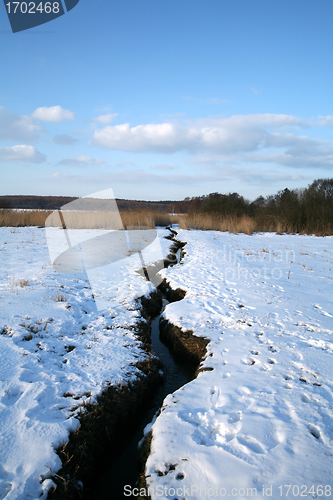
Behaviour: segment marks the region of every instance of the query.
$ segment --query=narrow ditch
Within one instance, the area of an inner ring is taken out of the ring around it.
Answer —
[[[81,415],[79,429],[70,435],[70,439],[57,452],[63,463],[63,468],[51,477],[58,487],[49,493],[48,500],[64,499],[69,500],[124,499],[124,485],[135,486],[139,480],[144,483],[143,469],[149,452],[149,438],[141,448],[137,446],[142,437],[144,429],[152,420],[159,410],[165,397],[196,377],[196,371],[206,351],[207,340],[193,336],[191,332],[184,332],[160,317],[167,303],[182,300],[186,294],[182,289],[173,290],[165,280],[149,298],[141,298],[143,321],[138,324],[138,336],[142,341],[145,349],[152,354],[148,360],[137,364],[142,373],[136,381],[123,387],[110,386],[98,399],[98,405],[87,405],[86,412]],[[177,233],[169,227],[170,234],[167,238],[173,242],[170,253],[165,261],[165,267],[179,264],[184,254],[183,248],[186,244],[175,239]]]
[[[117,459],[107,464],[105,472],[96,482],[96,487],[94,487],[89,496],[89,500],[102,499],[120,499],[125,498],[124,493],[124,486],[129,485],[133,488],[136,484],[141,472],[140,467],[141,456],[138,448],[138,444],[142,438],[144,429],[152,420],[154,416],[158,411],[167,395],[175,391],[194,378],[194,372],[190,367],[186,367],[173,359],[169,349],[159,338],[160,334],[159,324],[160,316],[152,320],[151,327],[151,350],[162,362],[164,366],[164,380],[158,389],[141,421],[139,426],[134,436],[131,441]],[[165,306],[168,302],[163,301]]]
[[[159,292],[162,299],[161,311],[150,322],[150,350],[163,364],[164,379],[152,399],[140,421],[135,434],[119,456],[105,465],[103,474],[97,480],[86,500],[105,499],[125,499],[124,490],[125,485],[133,487],[143,480],[143,470],[149,449],[149,444],[145,443],[145,446],[139,447],[139,443],[143,441],[144,430],[158,412],[166,396],[174,392],[194,378],[195,374],[195,368],[192,363],[182,360],[180,356],[175,357],[172,353],[171,345],[167,346],[167,342],[161,341],[162,333],[160,326],[167,323],[161,319],[165,307],[168,303],[178,301],[184,298],[185,294],[184,290],[172,290],[165,280],[159,287]],[[164,263],[166,267],[179,264],[184,254],[182,250],[185,244],[175,239],[177,233],[170,229],[169,239],[173,242],[168,256]],[[149,304],[145,303],[146,309]]]

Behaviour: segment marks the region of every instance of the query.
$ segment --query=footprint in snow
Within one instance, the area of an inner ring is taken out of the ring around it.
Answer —
[[[229,421],[233,423],[240,421],[242,418],[242,411],[239,411],[235,412],[231,414],[230,413],[230,417]]]
[[[260,369],[263,371],[268,371],[272,369],[272,367],[268,365],[266,363],[262,365]]]
[[[301,398],[302,402],[307,403],[311,403],[311,399],[309,398],[307,394],[303,393],[301,396]]]
[[[238,442],[244,446],[245,446],[251,451],[258,454],[265,454],[266,450],[262,444],[255,438],[251,436],[245,435],[238,435],[237,438]]]
[[[17,386],[13,386],[6,390],[2,398],[1,399],[1,403],[2,403],[7,406],[10,406],[15,404],[20,398],[23,393],[23,391]]]
[[[19,377],[20,381],[29,383],[38,382],[42,380],[42,376],[37,373],[36,373],[29,369],[24,369],[26,370],[23,370]]]
[[[245,364],[250,365],[254,365],[256,362],[256,360],[252,358],[247,358],[249,359],[242,359],[242,362]]]
[[[310,432],[316,439],[320,439],[321,438],[321,434],[319,428],[316,426],[312,424],[308,424],[307,427]]]

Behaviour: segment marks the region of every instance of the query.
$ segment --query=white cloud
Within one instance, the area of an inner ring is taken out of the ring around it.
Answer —
[[[256,149],[263,140],[266,133],[258,128],[248,127],[244,128],[238,127],[237,132],[227,127],[183,127],[176,124],[167,123],[142,125],[131,128],[127,122],[126,124],[112,126],[108,126],[96,131],[93,137],[92,144],[112,149],[116,149],[128,151],[149,151],[165,153],[173,153],[186,150],[192,153],[202,150],[213,151],[217,152]]]
[[[299,134],[300,130],[309,129],[315,126],[319,118],[306,120],[295,116],[280,114],[259,114],[255,115],[236,115],[226,118],[208,118],[178,122],[140,125],[132,127],[127,123],[114,126],[107,126],[95,131],[91,144],[108,148],[136,152],[153,152],[169,154],[184,151],[192,155],[202,153],[206,156],[218,156],[220,161],[235,165],[244,162],[260,163],[265,162],[289,167],[302,168],[316,168],[331,169],[333,165],[333,143]],[[330,124],[330,117],[325,117],[325,123]],[[162,167],[157,165],[150,168],[157,169]]]
[[[77,157],[64,159],[58,162],[58,165],[63,165],[77,167],[93,166],[98,165],[105,163],[103,160],[99,159],[95,159],[88,156],[87,156],[82,155]]]
[[[40,125],[35,122],[31,117],[27,116],[17,115],[6,109],[0,106],[0,140],[9,140],[27,142],[36,140],[38,136],[42,129]]]
[[[74,113],[69,110],[64,109],[58,105],[57,106],[47,107],[39,107],[33,112],[31,116],[36,119],[43,121],[52,122],[58,122],[72,120],[74,119]]]
[[[19,162],[38,163],[43,163],[46,159],[45,155],[37,151],[35,147],[27,145],[18,145],[11,147],[0,147],[0,162]]]
[[[110,114],[106,114],[95,117],[93,117],[92,121],[96,123],[104,125],[105,124],[107,124],[114,120],[118,115],[118,113],[108,113]]]
[[[131,128],[129,123],[113,126],[107,126],[94,132],[92,144],[112,149],[137,152],[148,151],[167,153],[174,153],[178,151],[187,151],[191,153],[202,151],[227,153],[245,151],[254,151],[261,147],[269,130],[308,127],[308,123],[299,118],[287,115],[262,114],[264,115],[237,115],[227,118],[213,118],[187,121],[183,124],[164,122],[166,123],[139,125]]]

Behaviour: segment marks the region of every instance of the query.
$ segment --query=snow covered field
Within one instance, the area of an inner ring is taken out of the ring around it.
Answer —
[[[54,450],[68,439],[69,432],[77,428],[79,421],[75,417],[86,400],[93,401],[107,383],[115,384],[136,377],[136,369],[133,365],[147,356],[133,332],[133,328],[140,315],[133,299],[148,293],[154,288],[137,271],[142,267],[137,253],[107,268],[109,273],[90,273],[90,281],[82,274],[64,274],[55,272],[51,264],[46,238],[46,229],[31,227],[14,228],[2,227],[0,231],[0,480],[0,499],[19,500],[45,498],[52,482],[47,478],[61,467],[61,462]],[[167,255],[171,242],[162,237],[170,233],[162,228],[159,232],[163,256]],[[90,234],[99,235],[103,231],[78,230],[76,236],[80,239]],[[143,252],[146,264],[155,260],[155,253],[146,248]],[[55,242],[61,239],[60,229],[52,229]],[[95,307],[104,303],[108,305],[107,310]],[[94,281],[92,289],[89,282]]]
[[[162,411],[153,426],[152,450],[146,466],[147,482],[153,499],[218,499],[224,496],[239,498],[255,496],[261,498],[330,497],[332,488],[333,442],[332,406],[333,400],[333,315],[332,300],[333,238],[273,234],[231,235],[224,233],[180,230],[177,238],[187,242],[185,257],[180,265],[161,271],[173,288],[183,288],[188,292],[182,301],[167,305],[163,315],[174,324],[210,339],[207,355],[198,378],[165,399]],[[1,351],[0,378],[0,499],[19,500],[45,498],[50,487],[49,473],[57,471],[61,464],[55,450],[78,424],[76,416],[84,401],[99,394],[107,382],[115,383],[135,376],[134,362],[146,357],[132,331],[139,314],[134,305],[134,297],[150,292],[151,286],[137,271],[141,266],[137,255],[132,255],[114,267],[114,274],[96,273],[92,289],[85,275],[56,273],[51,265],[44,228],[0,228],[0,347]],[[160,229],[162,252],[166,256],[171,242],[162,238],[168,231]],[[91,294],[96,294],[97,303],[109,302],[108,310],[98,310]],[[145,261],[154,260],[154,255],[146,251]]]
[[[331,498],[333,483],[333,286],[333,238],[295,235],[258,234],[250,236],[224,233],[180,230],[176,238],[187,242],[183,264],[161,271],[173,288],[181,287],[188,292],[182,301],[167,305],[163,316],[181,328],[193,330],[194,335],[210,338],[207,357],[201,365],[204,369],[197,378],[165,399],[162,411],[152,427],[152,448],[146,467],[147,483],[152,499],[217,499],[225,497],[237,498]],[[139,492],[127,489],[127,495]]]

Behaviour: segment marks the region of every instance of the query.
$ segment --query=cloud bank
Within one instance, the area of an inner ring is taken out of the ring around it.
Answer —
[[[196,152],[201,151],[219,152],[221,153],[243,151],[253,151],[264,145],[270,129],[286,129],[292,127],[304,127],[308,126],[304,121],[296,117],[285,115],[263,114],[265,115],[238,115],[227,118],[217,118],[189,121],[182,125],[175,123],[148,124],[130,127],[129,123],[113,126],[109,125],[94,132],[92,144],[111,149],[118,149],[128,151],[148,151],[166,153],[173,153],[180,151]]]
[[[257,115],[237,115],[226,118],[210,118],[187,121],[181,124],[168,122],[156,124],[143,124],[132,127],[127,123],[113,126],[109,125],[94,132],[91,145],[110,149],[134,152],[149,152],[167,154],[185,152],[190,154],[207,153],[220,155],[221,161],[271,162],[286,166],[299,167],[313,167],[320,166],[324,168],[333,168],[333,142],[312,139],[305,135],[298,135],[301,129],[309,129],[315,126],[331,126],[333,122],[330,117],[319,117],[315,120],[305,120],[291,115],[275,114],[259,114]]]

